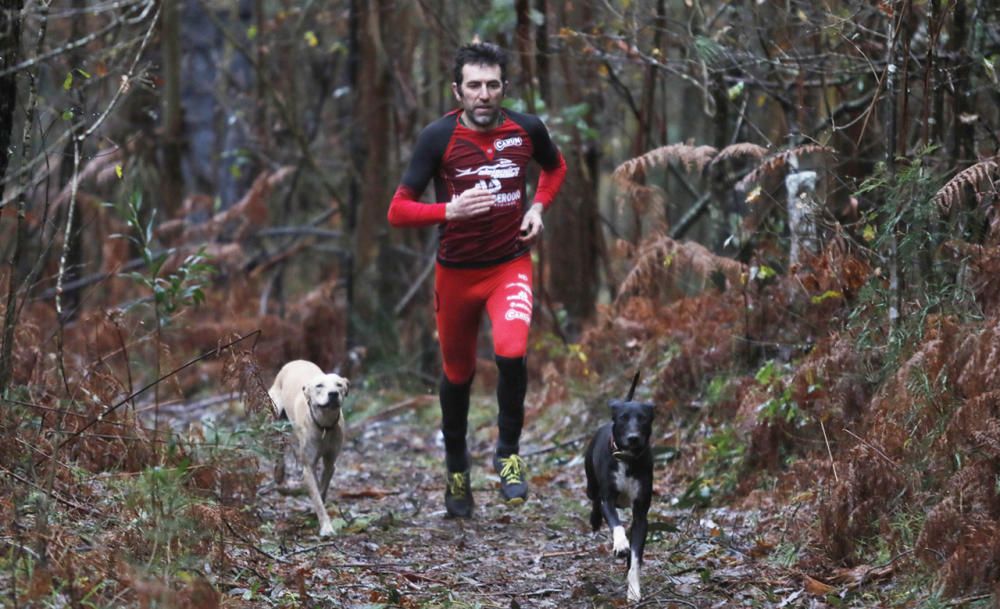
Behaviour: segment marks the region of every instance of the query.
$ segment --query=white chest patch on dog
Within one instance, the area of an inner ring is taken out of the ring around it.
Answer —
[[[614,475],[614,484],[619,493],[617,503],[620,508],[631,507],[632,503],[639,494],[640,485],[638,480],[626,475],[624,467],[619,466]]]

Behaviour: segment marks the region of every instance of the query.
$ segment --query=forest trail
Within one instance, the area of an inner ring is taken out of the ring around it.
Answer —
[[[499,502],[497,479],[489,464],[495,406],[488,398],[475,398],[470,416],[473,489],[477,507],[473,518],[467,521],[444,518],[442,449],[438,439],[436,401],[426,398],[392,418],[353,423],[332,482],[327,507],[339,530],[333,538],[321,539],[306,496],[279,493],[267,471],[259,496],[258,510],[264,521],[275,525],[262,527],[262,538],[242,550],[256,555],[257,577],[270,583],[270,589],[230,581],[225,606],[282,606],[281,600],[295,598],[304,606],[360,608],[401,607],[505,608],[799,606],[802,583],[761,555],[779,541],[763,541],[762,529],[780,530],[776,519],[756,513],[725,510],[677,510],[668,506],[678,490],[669,488],[665,463],[659,463],[642,579],[643,601],[627,604],[625,561],[612,559],[607,528],[595,535],[590,531],[582,456],[584,429],[564,443],[534,444],[530,419],[521,448],[529,468],[530,496],[526,505],[511,509]]]

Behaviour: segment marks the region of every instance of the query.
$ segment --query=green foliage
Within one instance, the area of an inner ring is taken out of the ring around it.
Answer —
[[[479,34],[486,40],[495,39],[501,34],[512,34],[516,28],[517,18],[514,0],[491,0],[489,9],[481,15],[473,27],[473,31]],[[530,8],[529,17],[535,27],[544,22],[544,15],[534,8]]]
[[[709,507],[715,499],[726,496],[734,490],[744,463],[746,448],[744,442],[735,429],[728,425],[721,425],[705,440],[705,457],[700,473],[688,486],[684,492],[677,500],[677,507]]]
[[[963,280],[962,261],[936,255],[943,243],[952,238],[975,242],[980,238],[977,232],[983,221],[974,210],[958,210],[946,216],[934,199],[943,180],[931,167],[935,147],[927,147],[909,159],[898,158],[892,169],[881,162],[872,175],[864,181],[855,194],[860,198],[880,200],[862,219],[862,239],[872,250],[871,255],[879,263],[869,282],[859,292],[857,303],[849,315],[849,324],[856,333],[861,350],[873,350],[881,354],[881,368],[871,371],[876,381],[893,371],[914,345],[919,344],[929,315],[947,314],[966,319],[982,317],[974,297]],[[898,270],[898,285],[894,286],[890,280],[892,266]]]
[[[727,376],[720,375],[712,378],[704,392],[704,396],[705,406],[710,407],[719,404],[729,399],[732,392],[729,384],[730,380]]]
[[[144,470],[137,477],[128,481],[122,490],[125,504],[134,517],[126,526],[146,541],[150,552],[148,559],[150,565],[158,559],[169,561],[173,559],[169,551],[176,545],[191,546],[199,539],[201,528],[190,518],[190,509],[196,502],[185,486],[190,473],[186,467],[155,466]]]
[[[600,137],[600,132],[586,120],[591,111],[591,106],[585,102],[564,106],[553,112],[548,109],[543,99],[539,98],[535,102],[534,111],[550,130],[551,136],[558,145],[565,148],[573,143],[575,135],[584,141],[597,141]],[[504,100],[504,107],[519,112],[528,112],[529,108],[526,99],[508,98]]]
[[[115,235],[127,239],[135,245],[145,265],[146,273],[132,272],[128,276],[151,293],[158,325],[165,326],[174,314],[186,307],[196,306],[204,302],[203,286],[208,283],[214,268],[208,261],[203,248],[195,254],[186,256],[175,271],[167,274],[163,273],[165,263],[177,252],[173,249],[154,250],[155,209],[151,210],[148,219],[143,219],[143,201],[141,193],[135,192],[124,207],[119,210],[132,233],[128,235]]]
[[[783,374],[791,373],[791,366],[787,364],[779,364],[772,359],[761,367],[755,375],[755,380],[769,391],[771,397],[756,408],[758,419],[763,422],[783,421],[797,427],[801,427],[807,423],[807,416],[800,408],[792,396],[792,387],[786,384],[783,379]],[[810,387],[811,392],[816,387]]]

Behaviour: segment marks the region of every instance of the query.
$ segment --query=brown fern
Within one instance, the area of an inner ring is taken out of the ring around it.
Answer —
[[[635,183],[635,178],[640,172],[644,172],[653,167],[663,166],[672,160],[680,161],[689,172],[694,169],[701,170],[709,163],[718,151],[712,146],[694,146],[686,144],[672,144],[654,149],[640,156],[625,161],[614,170],[613,177],[617,183],[625,187]]]
[[[748,157],[758,160],[765,157],[768,151],[767,148],[751,143],[738,143],[723,148],[711,161],[710,165],[715,165],[730,159]]]
[[[817,153],[833,153],[832,149],[818,144],[807,144],[780,152],[768,158],[758,167],[742,178],[736,185],[737,190],[744,192],[748,190],[751,185],[759,181],[762,177],[774,173],[783,169],[791,157]]]
[[[714,280],[713,276],[718,272],[731,285],[736,285],[743,270],[743,265],[735,260],[715,255],[699,244],[691,242],[679,242],[661,235],[644,244],[640,251],[635,264],[620,286],[619,297],[635,294],[644,294],[666,288],[676,283],[682,274],[688,279],[700,284],[702,288]],[[670,276],[670,281],[666,282],[662,281],[664,275]]]
[[[997,192],[997,185],[993,180],[995,176],[1000,176],[1000,156],[996,156],[975,164],[962,171],[955,176],[936,193],[933,201],[947,211],[961,201],[964,189],[968,186],[978,193],[986,189],[987,185],[993,192]]]

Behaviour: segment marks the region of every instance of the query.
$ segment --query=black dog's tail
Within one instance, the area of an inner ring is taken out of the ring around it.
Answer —
[[[640,373],[638,369],[635,374],[629,391],[626,400],[624,400],[628,402],[633,400],[634,394],[639,379]]]

